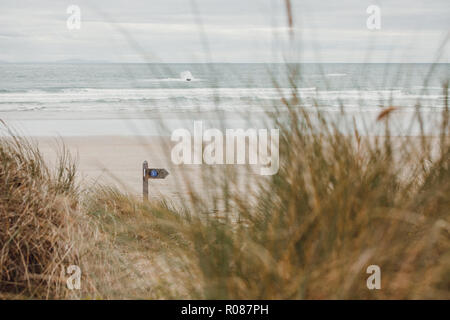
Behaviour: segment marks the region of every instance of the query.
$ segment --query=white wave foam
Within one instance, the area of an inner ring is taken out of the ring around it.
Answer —
[[[38,110],[44,106],[46,110],[57,111],[70,109],[74,111],[117,110],[124,110],[139,107],[151,109],[192,108],[200,108],[213,110],[218,107],[224,109],[255,105],[266,106],[278,104],[282,97],[290,98],[292,92],[291,88],[215,88],[147,89],[103,89],[86,88],[82,89],[68,89],[56,92],[32,91],[21,93],[0,93],[0,111],[15,111]],[[438,107],[442,105],[443,95],[423,95],[408,93],[401,90],[354,90],[332,91],[318,91],[314,88],[301,88],[296,91],[298,96],[302,101],[302,105],[314,105],[316,101],[321,105],[326,106],[338,105],[340,101],[346,106],[358,106],[362,104],[366,107],[390,104],[408,107],[414,105],[418,99],[426,106]]]

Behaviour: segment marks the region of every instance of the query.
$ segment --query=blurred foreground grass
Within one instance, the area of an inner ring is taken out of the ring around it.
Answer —
[[[302,109],[294,91],[291,99],[283,99],[283,111],[289,114],[288,121],[277,122],[277,114],[272,115],[280,131],[280,170],[275,176],[255,180],[249,192],[238,192],[234,174],[223,175],[216,180],[205,172],[205,179],[217,187],[201,193],[192,189],[184,203],[175,204],[169,199],[146,203],[139,198],[108,186],[82,191],[75,181],[76,167],[68,154],[63,151],[58,168],[48,168],[36,148],[26,140],[15,137],[1,139],[0,147],[0,298],[76,298],[89,299],[134,298],[167,299],[175,298],[230,299],[430,299],[450,299],[450,154],[448,88],[444,86],[445,102],[438,136],[391,136],[388,119],[395,108],[382,110],[377,121],[386,128],[384,136],[364,136],[355,129],[353,134],[344,134],[318,111],[314,116],[321,121],[311,121],[311,113]],[[382,290],[368,290],[366,268],[373,264],[381,267]],[[68,265],[79,265],[82,271],[82,290],[67,290]],[[222,209],[211,214],[211,203]],[[420,122],[420,107],[417,115],[414,121]]]

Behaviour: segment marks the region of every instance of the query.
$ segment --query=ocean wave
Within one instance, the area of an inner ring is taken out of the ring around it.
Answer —
[[[46,108],[43,106],[39,105],[35,105],[33,106],[20,106],[16,109],[19,111],[32,111],[43,110]]]
[[[292,96],[292,88],[216,88],[150,89],[116,89],[74,88],[56,92],[50,92],[34,90],[23,93],[14,92],[0,93],[0,111],[30,111],[43,109],[53,111],[68,110],[119,110],[138,107],[153,108],[190,108],[194,110],[196,106],[212,110],[217,107],[224,109],[252,105],[260,105],[264,107],[279,104],[282,97],[288,98]],[[418,100],[425,106],[436,107],[443,106],[444,95],[430,94],[423,95],[407,92],[401,89],[393,90],[340,90],[321,91],[313,87],[296,89],[297,97],[301,98],[301,103],[306,106],[318,104],[324,106],[329,106],[343,104],[347,107],[363,105],[367,107],[385,105],[414,106]]]

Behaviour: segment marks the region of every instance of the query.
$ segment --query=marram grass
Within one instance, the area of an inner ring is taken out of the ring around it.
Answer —
[[[378,115],[379,125],[387,128],[384,136],[364,136],[355,129],[353,134],[344,134],[324,118],[312,125],[311,114],[303,110],[294,99],[284,100],[289,121],[280,123],[280,171],[269,178],[256,179],[248,193],[236,192],[234,174],[220,176],[215,183],[220,190],[199,193],[191,189],[187,200],[176,204],[167,199],[145,203],[138,197],[108,186],[82,191],[75,181],[76,169],[70,157],[63,156],[57,169],[47,168],[37,148],[25,140],[13,137],[0,140],[0,296],[4,298],[74,298],[91,299],[128,298],[161,299],[182,298],[225,299],[450,299],[450,150],[448,101],[446,97],[439,136],[393,137],[388,130],[389,119],[395,108],[387,109]],[[66,276],[60,269],[72,264],[79,265],[82,271],[82,289],[76,292],[68,290],[65,284]],[[366,268],[372,264],[380,266],[382,274],[382,290],[368,290]],[[211,210],[212,206],[220,208],[219,212]]]

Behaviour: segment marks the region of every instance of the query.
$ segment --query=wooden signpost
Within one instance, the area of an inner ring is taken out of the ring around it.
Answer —
[[[146,202],[148,199],[148,180],[151,179],[165,179],[169,174],[169,173],[166,169],[160,168],[148,168],[148,162],[144,160],[143,167],[143,198]]]

